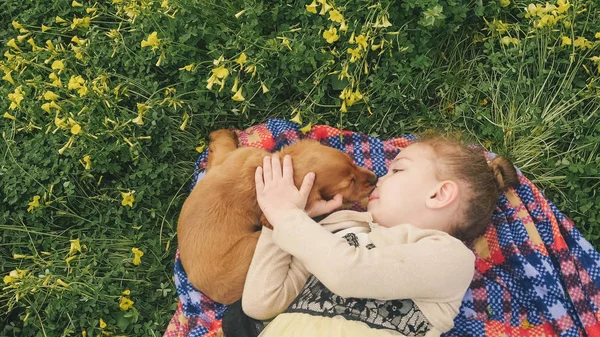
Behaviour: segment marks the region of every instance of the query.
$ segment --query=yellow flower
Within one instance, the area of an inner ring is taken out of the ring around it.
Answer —
[[[600,63],[600,56],[594,56],[590,58],[590,60],[596,63]]]
[[[64,62],[63,64],[62,60],[56,60],[52,63],[51,68],[54,70],[58,70],[59,72],[63,70],[64,70]]]
[[[34,38],[31,38],[27,40],[27,43],[31,45],[32,46],[32,50],[35,51],[43,50],[43,48],[41,48],[36,45],[34,40],[32,39]]]
[[[80,60],[83,60],[83,55],[81,51],[82,49],[82,47],[71,44],[71,48],[75,53],[75,57]]]
[[[242,88],[240,87],[239,89],[232,98],[235,101],[241,102],[245,100],[245,99],[242,94]]]
[[[58,87],[62,87],[62,83],[59,77],[54,72],[50,74],[49,73],[49,78],[53,81],[51,84],[51,86]]]
[[[330,26],[329,30],[324,31],[323,36],[323,38],[325,38],[327,42],[331,44],[339,39],[339,37],[337,34],[337,30],[335,27],[331,26]]]
[[[571,4],[567,1],[569,0],[558,0],[557,3],[558,7],[556,9],[557,13],[561,14],[565,12],[569,9]]]
[[[558,22],[559,18],[560,17],[549,14],[543,14],[540,19],[538,23],[534,25],[535,27],[540,29],[544,27],[549,27],[554,25]]]
[[[504,36],[501,40],[501,43],[507,46],[508,46],[512,43],[514,45],[518,45],[520,41],[516,38],[512,38],[508,36]]]
[[[600,32],[596,32],[598,33],[595,33],[595,37],[596,39],[600,39]]]
[[[56,110],[61,110],[63,109],[54,102],[56,101],[51,101],[50,103],[50,107],[53,108],[58,109]]]
[[[103,320],[101,317],[99,320],[99,326],[102,330],[103,329],[107,327],[107,324]]]
[[[234,93],[237,92],[239,83],[239,79],[237,76],[234,80],[234,84],[231,91],[232,92]]]
[[[163,2],[161,4],[161,8],[167,8],[169,7],[168,0],[163,0]]]
[[[3,55],[9,60],[10,60],[16,56],[11,54],[10,53],[7,49]]]
[[[212,73],[218,78],[221,79],[225,79],[229,74],[229,73],[228,69],[223,66],[225,65],[221,65],[220,67],[212,69]]]
[[[246,12],[245,8],[244,10],[242,10],[235,14],[234,16],[236,19],[240,19],[238,18],[240,17]]]
[[[3,79],[14,85],[15,83],[11,75],[11,72],[10,71],[6,73],[2,78]]]
[[[238,58],[234,61],[237,63],[241,66],[242,66],[246,63],[247,59],[247,57],[245,53],[243,51]]]
[[[91,157],[89,155],[85,155],[87,156],[84,156],[82,165],[83,165],[85,170],[90,170],[91,168]]]
[[[347,109],[345,101],[342,101],[341,107],[340,108],[340,112],[345,113],[347,112]]]
[[[12,121],[16,120],[16,117],[7,112],[6,111],[3,115],[4,118],[11,120],[14,120]]]
[[[311,4],[305,6],[306,10],[311,13],[315,14],[317,13],[316,6],[317,8],[317,4],[315,0],[313,0]]]
[[[123,310],[129,310],[133,305],[134,303],[135,302],[124,296],[122,296],[121,299],[119,307]]]
[[[35,195],[30,203],[28,203],[28,207],[29,206],[27,210],[28,212],[32,212],[36,207],[39,207],[39,201],[40,197],[39,195]]]
[[[123,291],[122,294],[122,295],[129,296],[131,293],[132,292],[128,289],[127,289]]]
[[[348,48],[348,53],[352,55],[351,56],[350,62],[352,63],[356,62],[356,60],[360,59],[361,55],[361,53],[360,48],[356,47],[358,48]]]
[[[41,28],[42,32],[45,32],[51,29],[51,27],[46,26],[42,24]]]
[[[338,10],[334,9],[334,10],[329,11],[329,18],[331,21],[340,23],[343,22],[344,18],[343,16]]]
[[[153,51],[157,49],[159,47],[160,39],[158,39],[157,34],[157,32],[156,31],[147,36],[147,40],[143,40],[141,43],[141,47],[151,47]]]
[[[205,141],[201,140],[199,146],[198,146],[195,148],[197,152],[202,153],[206,147],[206,145]]]
[[[86,16],[87,17],[79,18],[74,18],[72,23],[71,25],[71,29],[74,29],[78,27],[84,28],[88,28],[91,20],[91,18]]]
[[[181,123],[179,130],[184,131],[187,125],[189,118],[189,114],[186,113],[188,112],[184,112],[183,119],[182,125]]]
[[[74,0],[73,0],[71,6],[74,7],[82,7],[84,6],[80,3]]]
[[[285,46],[290,50],[292,50],[289,40],[285,37],[284,38],[283,36],[281,45]]]
[[[60,98],[59,97],[59,96],[53,92],[51,91],[46,91],[43,96],[45,100],[50,101],[54,101]]]
[[[319,14],[322,15],[326,14],[326,13],[333,7],[329,5],[326,0],[318,0],[318,2],[320,2],[322,6],[321,10]]]
[[[144,254],[142,251],[137,248],[132,248],[132,252],[134,253],[133,263],[134,265],[138,265],[141,264],[141,258]]]
[[[51,113],[50,107],[50,103],[45,103],[43,104],[42,104],[41,108],[48,113]]]
[[[55,48],[51,40],[47,40],[46,43],[47,49],[50,51],[54,51],[55,49]]]
[[[73,39],[72,37],[71,41],[76,43],[80,46],[86,43],[88,41],[85,39],[79,39],[78,36],[73,36]]]
[[[300,111],[299,110],[296,114],[290,121],[300,125],[302,124]]]
[[[510,0],[499,0],[499,2],[502,7],[506,7],[510,5]]]
[[[368,45],[367,40],[367,38],[362,34],[357,36],[356,35],[355,41],[359,46],[365,50],[366,50]]]
[[[128,206],[133,207],[134,198],[133,193],[135,192],[121,192],[122,196],[122,203],[121,201],[122,206]]]
[[[348,26],[347,26],[345,21],[342,21],[340,27],[340,31],[343,31],[344,32],[348,30]]]
[[[27,33],[29,34],[22,35],[18,35],[17,37],[17,41],[20,43],[21,43],[31,34]]]
[[[311,129],[312,128],[312,124],[310,121],[307,125],[299,129],[303,134],[304,134],[308,133]]]
[[[224,56],[222,55],[217,59],[213,60],[213,65],[217,66],[222,62],[224,61]]]
[[[97,10],[97,8],[93,7],[89,8],[86,8],[86,13],[95,13]]]
[[[17,45],[14,38],[12,39],[11,39],[7,42],[7,46],[8,46],[16,50],[21,51],[19,47]]]
[[[269,92],[270,91],[264,82],[261,81],[261,85],[263,94],[265,94]]]
[[[252,73],[252,79],[255,75],[257,70],[255,65],[248,65],[247,67],[246,65],[245,72],[248,73]]]
[[[540,15],[542,12],[543,14],[543,9],[541,5],[540,4],[536,4],[530,3],[526,9],[525,8],[526,13],[525,17],[528,18]]]
[[[8,284],[9,283],[13,283],[20,279],[22,279],[26,276],[27,272],[26,270],[15,269],[10,272],[9,275],[5,275],[3,279],[4,283]]]
[[[8,97],[11,102],[10,106],[9,107],[10,110],[14,110],[15,108],[20,107],[20,103],[24,98],[23,92],[21,90],[22,86],[18,86],[15,90],[14,93],[8,94]]]
[[[76,124],[72,125],[70,130],[72,134],[77,135],[81,133],[81,127],[78,123],[74,123]]]
[[[24,27],[17,21],[12,21],[12,25],[14,29],[21,29]]]
[[[562,40],[561,47],[563,47],[567,45],[571,45],[572,44],[572,40],[568,37],[566,36],[562,36],[561,39]]]
[[[381,19],[381,23],[376,23],[374,26],[374,27],[379,28],[384,28],[391,27],[392,25],[387,16],[383,15]]]
[[[183,67],[178,69],[179,70],[184,70],[190,72],[192,71],[194,64],[190,64],[188,65],[187,65]]]
[[[85,85],[86,81],[83,79],[81,75],[77,75],[79,76],[73,76],[69,79],[68,88],[70,90],[78,90],[78,95],[79,93],[80,97],[84,96],[88,91],[87,87]]]
[[[65,20],[59,16],[56,16],[55,18],[55,22],[58,23],[66,23],[66,20]]]
[[[77,239],[71,240],[70,241],[70,247],[69,254],[73,254],[77,252],[81,253],[81,249],[80,240],[78,237]]]
[[[213,85],[216,84],[220,84],[221,82],[216,76],[215,74],[212,74],[211,77],[210,76],[208,80],[207,78],[207,84],[206,88],[209,90],[211,90]]]
[[[58,151],[59,155],[62,155],[66,149],[71,148],[72,145],[74,141],[74,136],[71,136],[66,144]],[[56,124],[56,119],[55,122]]]
[[[585,38],[580,36],[574,42],[574,46],[583,49],[591,48],[592,46],[591,42]]]

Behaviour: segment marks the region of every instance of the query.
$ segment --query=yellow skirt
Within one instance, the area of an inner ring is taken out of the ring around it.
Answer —
[[[370,327],[364,323],[345,319],[341,316],[330,317],[314,316],[302,313],[284,313],[279,315],[271,322],[267,326],[259,337],[365,337],[369,336],[378,337],[392,337],[405,336],[395,331],[384,329],[375,329]]]

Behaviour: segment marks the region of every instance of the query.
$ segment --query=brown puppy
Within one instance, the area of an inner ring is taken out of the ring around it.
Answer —
[[[197,184],[184,204],[178,222],[178,242],[181,260],[191,283],[198,289],[215,301],[224,304],[231,304],[241,298],[247,272],[260,234],[262,214],[256,199],[254,176],[256,168],[262,165],[263,157],[270,154],[260,149],[247,147],[238,148],[237,136],[230,130],[217,130],[210,134],[209,153],[206,176]],[[355,165],[349,156],[335,149],[322,145],[315,141],[303,140],[282,149],[280,156],[291,155],[293,159],[295,184],[299,188],[307,172],[316,172],[316,178],[307,204],[307,208],[317,201],[323,199],[329,200],[338,193],[342,195],[345,201],[357,201],[369,195],[374,188],[377,181],[376,175],[370,171]]]

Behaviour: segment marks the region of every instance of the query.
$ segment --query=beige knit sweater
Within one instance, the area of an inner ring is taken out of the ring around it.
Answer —
[[[290,212],[280,223],[273,224],[274,230],[263,228],[247,277],[242,299],[242,306],[246,314],[256,319],[267,320],[284,311],[297,296],[312,272],[329,290],[342,297],[369,298],[385,300],[394,299],[412,299],[437,331],[444,332],[450,330],[464,295],[474,274],[474,255],[462,242],[442,231],[421,229],[409,224],[386,228],[373,223],[369,212],[341,211],[334,213],[317,224],[302,210]],[[359,237],[360,247],[351,246],[341,236],[351,231]],[[370,242],[377,247],[369,250],[365,246]]]

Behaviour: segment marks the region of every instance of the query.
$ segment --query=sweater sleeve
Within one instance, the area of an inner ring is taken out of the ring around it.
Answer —
[[[267,320],[283,312],[297,296],[308,279],[309,274],[300,261],[281,249],[272,240],[272,230],[263,227],[246,279],[242,299],[242,309],[250,317],[260,320]]]
[[[474,254],[458,240],[442,232],[430,230],[422,230],[410,225],[379,229],[384,232],[379,236],[380,242],[374,242],[377,248],[369,249],[363,246],[355,247],[348,245],[345,239],[337,237],[324,229],[307,216],[305,212],[300,210],[288,213],[284,219],[278,219],[276,223],[272,223],[274,228],[273,238],[280,248],[299,259],[310,273],[314,274],[328,289],[342,297],[371,298],[384,300],[409,298],[409,299],[434,302],[446,302],[462,298],[469,285],[474,273]]]

